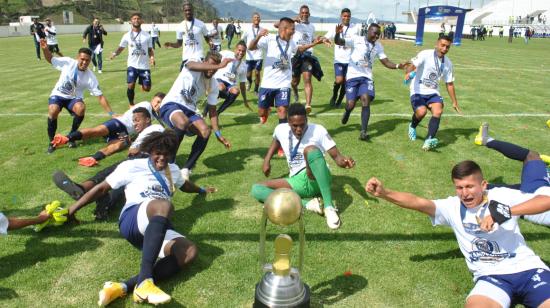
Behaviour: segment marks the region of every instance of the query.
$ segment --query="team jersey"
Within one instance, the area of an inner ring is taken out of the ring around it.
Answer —
[[[284,123],[276,126],[273,136],[274,139],[278,140],[285,154],[290,171],[289,176],[293,176],[305,168],[306,168],[305,158],[303,154],[305,147],[312,145],[317,147],[324,153],[337,145],[324,127],[320,125],[309,123],[306,130],[303,134],[301,140],[299,140],[294,136],[288,123]]]
[[[467,266],[474,276],[474,281],[482,276],[510,274],[537,268],[549,269],[534,252],[527,246],[519,228],[518,221],[519,217],[515,216],[498,227],[496,231],[489,233],[480,231],[476,216],[482,218],[489,214],[487,207],[482,208],[478,207],[469,209],[463,206],[457,196],[453,196],[446,199],[434,200],[436,207],[435,216],[431,218],[433,225],[444,225],[449,226],[453,229],[461,251],[465,258]],[[525,194],[517,190],[506,188],[496,188],[488,190],[488,200],[495,200],[506,205],[513,206],[533,198],[534,194]]]
[[[437,56],[435,50],[431,49],[432,50],[424,50],[418,53],[416,57],[410,60],[416,68],[416,76],[412,79],[410,87],[410,95],[419,94],[424,95],[439,94],[439,80],[442,78],[445,83],[449,83],[454,81],[453,68],[451,60],[445,56],[441,60]]]
[[[167,193],[160,182],[156,178],[151,170],[154,166],[149,167],[149,158],[142,158],[123,161],[117,167],[105,180],[113,190],[125,186],[125,192],[126,202],[121,212],[121,214],[129,207],[135,204],[139,204],[148,199],[156,199],[171,200],[171,195]],[[173,194],[175,189],[180,188],[185,182],[177,165],[175,164],[168,164],[167,168],[170,168],[171,177],[171,181],[167,178],[165,170],[158,171],[159,175],[164,181],[171,194]],[[169,187],[172,182],[174,187]]]
[[[99,87],[99,84],[94,74],[88,69],[85,71],[80,71],[77,66],[78,64],[77,60],[67,57],[52,57],[51,62],[52,66],[62,72],[56,84],[51,93],[50,96],[59,96],[68,99],[83,98],[83,91],[87,88],[92,96],[101,96],[102,92]]]
[[[176,40],[182,40],[183,42],[182,60],[195,60],[197,61],[203,58],[203,52],[202,41],[205,36],[208,36],[208,31],[205,24],[201,20],[194,18],[193,21],[184,20],[180,24],[176,30]]]
[[[160,30],[159,30],[158,26],[155,25],[151,27],[150,34],[151,37],[159,37]]]
[[[295,32],[292,39],[293,39],[296,44],[296,45],[300,46],[301,45],[307,45],[312,43],[314,39],[315,35],[315,28],[313,24],[311,23],[296,23],[295,28]],[[305,51],[307,52],[313,53],[313,47],[312,47],[308,49]]]
[[[6,216],[1,212],[0,213],[0,235],[7,235],[8,225],[9,227],[9,222]]]
[[[223,31],[222,27],[219,25],[216,26],[218,27],[214,27],[212,24],[209,28],[208,26],[208,35],[210,36],[211,40],[211,42],[215,45],[221,45],[222,41],[222,37],[221,35]]]
[[[239,61],[236,60],[229,64],[225,67],[217,71],[214,76],[215,79],[220,79],[232,85],[241,82],[246,82],[247,67],[244,58]],[[235,54],[231,51],[225,50],[220,52],[222,59],[226,58],[235,59]]]
[[[135,140],[134,140],[130,146],[130,149],[139,149],[144,139],[152,133],[155,132],[164,132],[164,129],[165,130],[163,126],[158,124],[152,124],[144,129],[143,131],[139,133]]]
[[[153,117],[152,112],[152,107],[150,103],[150,102],[145,101],[137,104],[133,106],[122,115],[121,116],[116,118],[119,121],[125,126],[128,133],[129,134],[134,134],[135,130],[133,124],[133,111],[138,108],[141,107],[145,108],[148,111],[151,118]]]
[[[250,43],[258,34],[263,28],[259,26],[256,28],[252,25],[248,26],[250,27],[245,27],[245,29],[242,35],[242,41],[243,39],[248,47]],[[250,50],[247,47],[246,59],[247,60],[249,61],[254,60],[261,60],[262,58],[262,49]]]
[[[372,69],[375,57],[382,59],[388,58],[387,57],[382,46],[377,40],[374,44],[367,41],[366,37],[354,35],[351,39],[345,41],[345,46],[352,49],[346,77],[346,80],[359,77],[365,77],[372,80],[373,78]]]
[[[197,105],[200,97],[207,94],[207,103],[210,105],[216,105],[219,92],[218,85],[216,79],[214,78],[207,79],[202,72],[191,71],[184,66],[168,93],[162,101],[161,107],[165,104],[170,102],[177,103],[184,106],[188,109],[195,111],[197,110]]]
[[[44,33],[45,31],[46,37],[46,41],[47,45],[54,45],[58,44],[57,38],[56,34],[57,35],[56,27],[52,25],[53,26],[45,26]]]
[[[119,46],[123,48],[128,47],[128,51],[127,66],[143,70],[150,70],[149,57],[149,48],[152,48],[152,41],[150,35],[145,31],[140,30],[138,33],[131,31],[124,34],[120,42]]]
[[[348,64],[350,60],[351,52],[352,48],[335,44],[334,51],[334,63]],[[347,41],[352,39],[354,35],[360,36],[360,27],[354,24],[350,23],[349,27],[344,25],[343,32],[340,37]],[[324,37],[330,40],[333,40],[336,34],[334,28],[326,33]]]
[[[265,88],[272,89],[289,88],[291,83],[292,73],[291,60],[293,56],[297,51],[297,45],[291,38],[288,43],[277,36],[279,35],[269,34],[261,38],[258,42],[257,47],[263,51],[265,56],[264,63],[264,71],[260,87]]]

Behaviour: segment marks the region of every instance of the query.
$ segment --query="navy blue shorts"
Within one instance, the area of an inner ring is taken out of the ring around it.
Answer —
[[[119,138],[119,135],[122,134],[128,135],[128,131],[123,123],[116,119],[111,119],[103,123],[107,128],[109,132],[109,133],[105,138],[108,143]]]
[[[189,120],[190,124],[202,118],[200,115],[184,106],[174,102],[168,102],[161,107],[160,114],[162,121],[172,129],[176,129],[170,120],[171,113],[178,111],[182,111]]]
[[[443,106],[443,97],[437,94],[427,95],[415,94],[410,97],[411,104],[413,111],[416,111],[419,107],[424,106],[429,108],[429,106],[433,103],[441,103]]]
[[[374,101],[375,95],[374,82],[368,78],[364,77],[356,77],[358,78],[353,78],[346,81],[346,97],[348,101],[352,100],[355,101],[362,95],[366,94],[370,97],[370,101]]]
[[[69,99],[54,95],[54,96],[49,97],[48,104],[49,105],[55,104],[56,105],[61,109],[65,108],[71,115],[74,115],[72,109],[76,103],[80,102],[84,103],[82,98],[79,98]]]
[[[543,269],[532,269],[514,274],[482,276],[478,280],[485,281],[496,286],[507,293],[512,302],[518,302],[528,307],[537,307],[545,301],[550,299],[550,271]]]
[[[139,230],[138,223],[138,211],[141,204],[135,204],[126,209],[121,215],[119,219],[119,231],[122,236],[135,247],[140,250],[142,250],[144,237]],[[170,221],[168,223],[167,230],[174,230],[173,226]]]
[[[150,70],[145,70],[139,69],[132,67],[128,67],[127,70],[127,83],[135,83],[138,79],[138,83],[146,87],[151,87],[151,77]]]
[[[335,76],[341,76],[345,78],[347,73],[348,65],[349,64],[339,63],[334,63],[334,70]]]
[[[259,92],[258,107],[260,108],[267,109],[272,106],[278,107],[281,106],[288,106],[290,102],[290,88],[273,89],[263,88],[260,87]]]
[[[235,86],[236,85],[233,85],[228,82],[221,79],[217,78],[217,82],[219,83],[223,83],[225,86],[225,91],[227,95],[229,93],[229,89]],[[221,89],[220,92],[222,92]]]
[[[246,60],[247,69],[247,73],[252,71],[254,70],[261,71],[263,66],[263,60],[261,59],[259,60]]]
[[[546,164],[541,160],[533,160],[526,162],[522,169],[521,183],[520,190],[527,193],[533,193],[541,187],[550,186],[550,179],[546,168]]]

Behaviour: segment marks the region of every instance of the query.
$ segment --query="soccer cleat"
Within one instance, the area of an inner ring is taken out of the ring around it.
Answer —
[[[412,127],[412,125],[413,124],[409,123],[408,130],[408,134],[409,140],[414,141],[415,141],[417,137],[416,133],[416,129]]]
[[[170,301],[171,297],[155,285],[152,279],[146,279],[134,289],[133,298],[134,302],[141,303],[145,301],[150,304],[157,305],[166,303]]]
[[[430,138],[426,139],[422,147],[423,150],[425,151],[429,151],[437,147],[438,143],[438,139],[436,138]]]
[[[60,134],[56,134],[51,142],[51,144],[55,147],[57,147],[68,143],[69,142],[69,138],[65,136]]]
[[[341,120],[341,124],[345,125],[348,122],[351,112],[349,112],[345,110],[342,116]]]
[[[325,207],[324,210],[325,215],[327,224],[329,228],[333,229],[337,229],[340,227],[341,223],[339,216],[337,212],[337,209],[331,206],[329,207]]]
[[[312,109],[313,108],[309,105],[307,105],[306,107],[305,105],[306,114],[310,115],[309,114],[311,113]]]
[[[311,211],[320,215],[323,216],[324,214],[323,202],[321,198],[317,197],[315,197],[306,203],[305,208],[309,211]]]
[[[550,155],[548,155],[541,154],[539,155],[541,159],[541,160],[547,164],[548,165],[550,165]]]
[[[99,74],[102,74],[102,70],[100,68],[98,71]]]
[[[77,143],[74,141],[69,141],[68,143],[68,147],[71,148],[77,148]]]
[[[67,176],[64,172],[60,171],[56,171],[53,175],[53,181],[57,187],[68,194],[72,199],[76,200],[80,199],[85,192],[82,187],[78,185]]]
[[[106,306],[115,300],[122,297],[126,296],[126,292],[124,287],[122,283],[112,282],[110,281],[105,283],[102,289],[99,293],[99,297],[98,304],[100,306]]]
[[[181,174],[182,178],[186,181],[188,181],[192,172],[189,168],[182,168],[180,172],[181,172]]]
[[[48,146],[47,153],[49,154],[53,153],[56,149],[54,145],[50,144]]]
[[[285,156],[283,155],[285,155],[283,150],[280,146],[277,153],[278,157],[282,157],[281,158]]]
[[[91,157],[84,157],[79,159],[79,165],[87,167],[92,167],[98,164],[98,163],[95,158]]]
[[[365,131],[361,131],[360,133],[359,140],[363,141],[367,141],[369,140],[369,136],[367,132]]]
[[[547,120],[546,124],[550,129],[550,118],[549,120]]]
[[[489,137],[488,132],[489,126],[488,128],[488,123],[484,122],[479,128],[479,131],[475,138],[474,143],[475,144],[481,146],[483,146],[487,144]]]

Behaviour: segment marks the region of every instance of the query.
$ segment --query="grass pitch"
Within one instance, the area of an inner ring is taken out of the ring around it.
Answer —
[[[370,176],[378,176],[390,188],[412,192],[432,199],[455,194],[450,181],[450,169],[458,160],[473,159],[480,163],[488,180],[495,182],[518,183],[522,164],[507,159],[494,151],[473,145],[473,139],[481,122],[488,121],[493,137],[514,142],[543,153],[550,153],[550,129],[544,124],[550,117],[548,86],[550,82],[550,40],[534,39],[526,46],[521,39],[508,44],[505,39],[489,38],[483,42],[465,40],[461,47],[452,47],[448,55],[454,64],[456,94],[465,116],[454,115],[446,90],[441,91],[447,104],[438,135],[441,145],[433,153],[420,150],[427,128],[427,118],[418,128],[419,140],[410,143],[406,135],[411,112],[408,87],[402,85],[403,71],[387,70],[378,62],[374,68],[376,93],[369,130],[372,140],[366,143],[358,141],[360,108],[356,108],[347,126],[340,125],[341,109],[331,109],[328,104],[333,84],[332,48],[318,46],[315,52],[323,64],[325,76],[322,82],[314,81],[313,114],[308,121],[322,124],[328,129],[342,153],[352,156],[358,163],[354,169],[344,171],[329,161],[334,176],[333,191],[344,224],[338,231],[330,231],[321,217],[306,212],[306,254],[303,280],[312,288],[312,306],[368,307],[461,307],[472,285],[472,280],[450,228],[432,227],[427,217],[372,198],[364,192],[363,185]],[[213,138],[194,171],[191,179],[199,184],[216,186],[220,191],[206,197],[181,193],[176,194],[174,223],[177,230],[199,245],[199,258],[192,266],[168,281],[159,286],[173,296],[172,307],[250,307],[254,297],[254,286],[262,277],[257,260],[261,206],[248,194],[251,184],[265,179],[260,169],[277,119],[273,113],[267,125],[259,125],[256,114],[245,110],[240,99],[222,117],[223,133],[234,146],[229,152]],[[107,222],[95,223],[92,215],[93,205],[79,211],[80,225],[46,229],[38,234],[29,228],[12,232],[0,240],[0,306],[56,306],[92,307],[96,304],[98,292],[104,281],[125,279],[139,272],[140,254],[118,234],[117,212]],[[86,141],[76,149],[63,148],[50,155],[45,154],[47,143],[46,123],[47,99],[60,74],[45,62],[36,60],[31,37],[0,38],[0,107],[0,163],[3,176],[0,182],[0,211],[13,216],[34,216],[44,204],[55,199],[71,205],[71,199],[55,187],[51,180],[53,170],[62,169],[75,180],[85,180],[99,169],[77,166],[77,158],[92,154],[105,144],[100,140]],[[126,52],[113,61],[104,60],[104,74],[97,75],[104,93],[117,113],[122,113],[126,108]],[[156,49],[157,66],[152,70],[153,88],[151,94],[136,91],[136,102],[149,99],[155,91],[168,91],[178,73],[181,50]],[[523,222],[521,228],[529,246],[549,264],[550,260],[550,229]],[[410,59],[420,50],[432,47],[435,37],[427,35],[425,47],[414,47],[410,42],[382,41],[387,55],[394,63]],[[87,114],[82,127],[94,126],[108,119],[95,98],[86,94]],[[59,37],[61,51],[73,57],[82,43],[78,34]],[[272,162],[272,178],[286,176],[287,168],[284,160],[274,158]],[[122,33],[113,33],[106,37],[105,58],[118,44]],[[68,133],[72,119],[64,111],[60,116],[58,133]],[[288,232],[297,242],[297,228],[281,229],[269,226],[270,242],[279,233]],[[178,163],[184,163],[193,139],[184,139],[178,155]],[[122,159],[124,152],[101,161],[103,167]],[[131,305],[131,298],[114,302],[114,307]],[[162,34],[161,41],[174,40],[173,33]],[[252,106],[258,100],[249,92]]]

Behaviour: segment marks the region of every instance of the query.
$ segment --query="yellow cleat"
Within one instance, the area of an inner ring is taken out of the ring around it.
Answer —
[[[481,146],[486,145],[487,142],[489,137],[488,134],[488,123],[485,122],[480,126],[479,131],[475,138],[474,143],[477,145]]]
[[[133,298],[134,302],[141,303],[145,301],[150,304],[156,305],[161,304],[168,303],[171,299],[170,295],[167,294],[155,285],[152,279],[145,279],[140,285],[136,286],[133,294]]]
[[[122,283],[112,282],[109,281],[104,284],[103,288],[99,293],[99,298],[98,305],[101,306],[105,306],[109,304],[113,301],[119,298],[126,296],[126,292],[124,288]]]
[[[547,120],[546,124],[549,128],[550,126],[550,118],[549,120]]]
[[[550,155],[545,155],[541,154],[539,155],[541,159],[541,160],[547,164],[548,165],[550,165]]]

